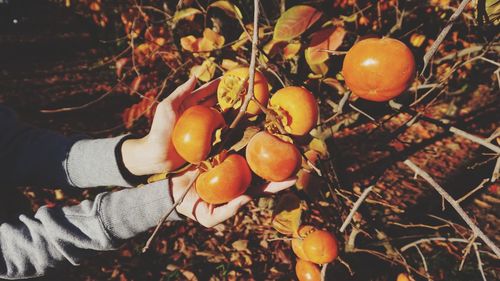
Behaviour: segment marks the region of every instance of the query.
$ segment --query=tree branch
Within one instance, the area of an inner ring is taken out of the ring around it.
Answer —
[[[470,227],[474,234],[481,238],[493,251],[498,258],[500,258],[500,249],[496,246],[494,242],[489,239],[475,224],[462,208],[457,201],[452,198],[432,177],[409,160],[405,160],[404,163],[408,166],[418,175],[419,175],[424,179],[453,207],[466,223]]]

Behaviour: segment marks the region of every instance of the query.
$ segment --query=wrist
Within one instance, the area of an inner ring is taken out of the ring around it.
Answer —
[[[152,150],[149,142],[147,136],[142,138],[131,138],[124,141],[121,147],[122,158],[125,168],[132,174],[136,176],[140,176],[152,174],[158,172],[151,166],[152,158],[150,155]]]

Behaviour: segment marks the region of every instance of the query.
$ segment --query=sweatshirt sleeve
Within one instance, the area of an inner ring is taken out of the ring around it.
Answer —
[[[47,130],[34,128],[20,122],[12,110],[0,105],[0,184],[2,187],[23,185],[59,187],[68,186],[67,177],[62,164],[66,158],[70,149],[75,142],[82,138],[80,137],[73,137],[69,138],[57,133]]]
[[[48,269],[56,267],[59,263],[68,262],[77,266],[83,258],[88,257],[98,251],[106,251],[115,249],[126,239],[130,238],[155,226],[167,210],[172,206],[173,202],[168,190],[168,181],[164,180],[133,189],[127,189],[116,192],[99,194],[94,201],[85,200],[78,205],[67,207],[41,207],[33,218],[21,214],[17,221],[0,224],[0,278],[10,279],[29,278],[43,275]],[[179,216],[175,212],[169,216],[169,220],[178,220]]]

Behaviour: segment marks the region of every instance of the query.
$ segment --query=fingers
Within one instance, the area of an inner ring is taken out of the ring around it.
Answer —
[[[203,85],[194,91],[193,90],[192,94],[186,97],[181,105],[185,108],[198,104],[202,104],[208,106],[214,105],[214,101],[216,101],[215,93],[216,93],[221,78],[217,78]]]
[[[170,94],[166,100],[170,101],[171,102],[178,101],[182,101],[187,95],[191,94],[194,89],[196,85],[197,79],[195,76],[191,76],[187,81],[178,87]]]
[[[287,180],[280,182],[271,182],[264,185],[263,192],[266,193],[276,193],[286,189],[292,186],[296,183],[297,179],[298,178],[294,177]]]
[[[224,205],[218,207],[214,209],[212,216],[217,222],[217,224],[226,220],[235,215],[241,207],[250,202],[252,199],[250,196],[246,195],[240,195],[240,196],[230,201]]]

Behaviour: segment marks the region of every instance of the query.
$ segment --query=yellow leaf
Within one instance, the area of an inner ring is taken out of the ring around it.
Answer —
[[[230,70],[235,68],[240,67],[240,64],[237,62],[233,60],[229,59],[223,59],[222,64],[221,62],[221,67],[225,69],[226,70]]]
[[[186,19],[184,20],[192,21],[197,14],[200,14],[203,13],[199,10],[195,8],[187,8],[176,12],[173,17],[172,20],[174,24],[175,24],[181,20]]]
[[[298,5],[289,9],[282,14],[278,20],[275,27],[274,32],[273,38],[277,41],[288,41],[300,35],[316,22],[322,15],[322,12],[319,11],[312,7],[304,5]]]
[[[414,46],[418,48],[419,47],[425,42],[426,36],[422,34],[415,33],[411,35],[410,42],[413,46]]]
[[[209,9],[211,7],[216,7],[223,10],[227,15],[234,18],[238,18],[242,19],[243,17],[241,12],[237,6],[228,1],[217,1],[209,5]]]
[[[243,251],[248,250],[248,240],[238,240],[234,242],[233,241],[232,246],[233,248],[238,251]]]
[[[328,157],[328,150],[327,145],[325,141],[317,138],[313,138],[309,144],[309,148],[320,153],[322,159]]]
[[[310,69],[312,70],[314,74],[320,75],[320,77],[324,77],[328,71],[328,66],[324,63],[320,63],[318,64],[309,64]]]
[[[198,78],[200,81],[207,82],[211,80],[215,74],[216,66],[214,63],[214,58],[210,58],[205,60],[202,64],[203,65],[197,65],[192,68],[190,73]]]
[[[274,211],[272,222],[272,226],[279,232],[285,235],[292,235],[297,232],[301,224],[301,217],[302,213],[301,202],[299,198],[295,194],[288,192],[281,196],[278,202]]]
[[[298,52],[299,52],[301,47],[301,43],[299,42],[293,42],[288,44],[287,44],[283,50],[283,55],[284,59],[288,60],[291,59],[296,56]]]
[[[198,44],[200,39],[197,38],[192,35],[187,35],[189,36],[182,37],[180,40],[181,45],[183,49],[193,52],[198,50]]]

